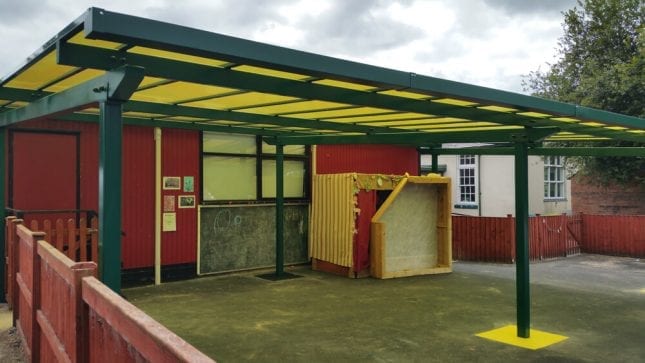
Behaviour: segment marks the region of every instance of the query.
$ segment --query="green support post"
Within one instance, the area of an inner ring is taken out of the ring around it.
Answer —
[[[5,194],[6,164],[5,166],[6,144],[6,128],[0,128],[0,202],[0,256],[2,256],[3,266],[5,263],[5,256],[6,252],[5,247],[5,211],[6,205]],[[2,303],[6,302],[5,285],[5,268],[0,268],[0,302]]]
[[[527,142],[521,141],[515,143],[515,211],[516,233],[515,237],[516,241],[516,282],[517,326],[517,336],[523,338],[530,338],[530,289],[529,266],[528,216],[528,206],[529,202],[528,193],[528,147]]]
[[[121,224],[122,192],[121,188],[122,146],[122,102],[108,100],[100,102],[99,136],[100,140],[99,163],[99,268],[102,281],[116,293],[120,293],[121,285]]]
[[[284,182],[284,148],[282,144],[277,144],[276,147],[276,264],[275,273],[277,277],[282,277],[284,270],[284,190],[283,186]]]
[[[431,155],[431,164],[432,162],[431,168],[431,172],[434,173],[439,173],[438,160],[438,155],[437,153],[433,151]]]

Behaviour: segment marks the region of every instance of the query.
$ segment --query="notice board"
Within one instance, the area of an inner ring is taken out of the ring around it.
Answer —
[[[198,274],[204,274],[258,268],[275,266],[275,204],[266,205],[225,205],[199,206],[199,224],[200,228],[198,250]],[[284,259],[287,264],[308,262],[307,242],[308,218],[308,204],[284,205]]]

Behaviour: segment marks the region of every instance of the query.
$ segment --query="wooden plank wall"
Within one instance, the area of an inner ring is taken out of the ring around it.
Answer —
[[[624,216],[602,215],[594,215],[582,214],[582,251],[588,253],[645,258],[645,215]]]

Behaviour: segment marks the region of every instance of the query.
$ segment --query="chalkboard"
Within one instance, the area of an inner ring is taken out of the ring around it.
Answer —
[[[200,243],[199,250],[200,262],[199,273],[203,274],[275,266],[275,205],[247,205],[243,206],[200,206]],[[307,242],[308,218],[308,205],[285,205],[284,212],[284,253],[285,263],[300,263],[308,261]]]

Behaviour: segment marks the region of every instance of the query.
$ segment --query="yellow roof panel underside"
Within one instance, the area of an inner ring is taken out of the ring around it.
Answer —
[[[408,112],[396,112],[392,113],[380,115],[366,116],[361,116],[345,118],[344,117],[343,122],[355,122],[364,123],[384,121],[389,121],[405,119],[416,119],[427,118],[432,115],[423,114]]]
[[[596,127],[606,126],[607,125],[602,123],[596,122],[581,122],[583,123],[579,123],[582,125]]]
[[[552,120],[569,123],[576,123],[581,121],[579,120],[574,118],[564,117],[554,117],[550,119]]]
[[[609,126],[604,128],[615,131],[620,131],[629,129],[627,127],[619,126]]]
[[[202,122],[209,121],[209,119],[193,117],[183,116],[172,116],[168,117],[164,117],[164,120],[172,121],[193,122]]]
[[[366,107],[358,107],[354,108],[351,108],[339,110],[333,110],[316,112],[312,112],[296,114],[289,115],[289,117],[303,118],[310,119],[323,119],[337,117],[349,116],[356,115],[360,115],[379,114],[389,112],[394,112],[391,110],[378,108]]]
[[[45,91],[52,92],[59,92],[94,78],[104,75],[106,71],[102,71],[90,69],[85,69],[85,70],[64,79],[44,89]]]
[[[517,109],[506,107],[491,105],[489,106],[481,106],[476,108],[481,109],[498,112],[503,112],[507,113],[519,111]]]
[[[399,97],[415,99],[420,100],[425,99],[429,99],[433,98],[433,96],[417,93],[405,91],[392,90],[388,90],[386,91],[382,91],[377,93],[381,94]]]
[[[169,80],[162,78],[146,76],[139,85],[139,89],[157,84],[161,85],[161,84],[169,82]]]
[[[543,113],[535,112],[523,112],[519,113],[516,114],[529,117],[539,118],[543,118],[550,117],[553,115]]]
[[[131,111],[123,112],[123,116],[127,117],[142,118],[157,118],[165,116],[166,115],[160,114],[148,113]]]
[[[76,44],[89,46],[107,49],[117,50],[123,47],[123,44],[109,41],[102,40],[90,39],[86,38],[82,30],[67,41]]]
[[[19,75],[4,85],[7,87],[12,87],[16,88],[36,90],[59,78],[77,69],[73,67],[56,64],[56,56],[55,51],[51,51],[51,52],[23,71],[19,73]]]
[[[502,126],[498,124],[490,122],[463,122],[459,123],[449,123],[430,125],[424,125],[417,128],[422,130],[429,129],[437,129],[441,128],[441,129],[464,128],[476,128],[492,126]]]
[[[239,111],[267,115],[279,115],[291,113],[297,113],[305,111],[313,111],[326,109],[345,108],[350,107],[350,105],[346,104],[332,102],[312,100],[314,101],[304,101],[267,106],[239,109]]]
[[[185,103],[183,105],[195,107],[202,107],[212,109],[225,110],[229,110],[243,107],[246,108],[253,106],[298,100],[298,98],[257,92],[249,92],[245,93],[234,95],[202,100],[193,102]]]
[[[270,69],[259,67],[247,65],[241,65],[232,68],[233,70],[262,75],[267,76],[292,80],[305,80],[311,78],[310,76]]]
[[[444,98],[442,99],[433,99],[432,102],[433,102],[452,105],[459,106],[463,106],[467,107],[479,105],[476,103],[469,101],[454,99],[448,98]]]
[[[226,125],[238,125],[247,124],[244,122],[235,121],[223,120],[214,120],[212,121],[208,121],[207,124]]]
[[[422,131],[431,133],[435,132],[448,132],[446,131],[455,132],[461,132],[484,131],[508,130],[523,129],[523,126],[492,126],[490,127],[467,128],[458,128],[440,129],[436,129],[424,130]]]
[[[370,125],[380,127],[395,127],[407,125],[425,125],[429,124],[434,119],[430,118],[420,119],[403,120],[385,121],[366,123],[368,122],[358,123],[364,125]]]
[[[366,85],[335,80],[327,79],[318,80],[312,83],[318,84],[335,87],[363,91],[370,91],[378,89],[373,86]]]
[[[216,67],[222,67],[231,63],[229,62],[215,59],[196,56],[190,55],[174,52],[157,49],[154,49],[140,46],[136,46],[128,50],[129,53],[139,54],[144,55],[173,60]]]
[[[211,96],[224,95],[238,90],[228,88],[213,86],[184,82],[173,82],[166,84],[136,92],[131,96],[131,100],[174,104],[184,100]]]

